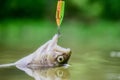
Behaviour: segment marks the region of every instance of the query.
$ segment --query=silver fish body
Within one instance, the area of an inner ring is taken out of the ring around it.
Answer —
[[[18,66],[34,66],[49,67],[47,66],[52,67],[57,66],[61,66],[65,64],[67,64],[67,63],[69,59],[71,54],[71,50],[68,48],[63,48],[58,45],[57,44],[59,36],[57,33],[53,38],[40,47],[34,52],[26,57],[23,58],[19,60],[15,63],[17,67]],[[58,60],[60,59],[61,61]]]
[[[65,48],[61,47],[58,45],[57,44],[59,36],[58,34],[54,34],[56,35],[50,40],[37,49],[36,51],[29,55],[21,59],[14,63],[0,65],[0,67],[7,67],[11,66],[22,67],[32,67],[36,66],[43,67],[49,67],[62,66],[66,64],[67,64],[67,63],[69,59],[71,54],[71,50],[69,48]]]

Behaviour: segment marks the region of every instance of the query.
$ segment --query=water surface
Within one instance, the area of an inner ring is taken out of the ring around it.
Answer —
[[[15,66],[4,68],[0,68],[0,80],[119,80],[120,78],[120,64],[119,60],[120,55],[119,51],[92,51],[88,53],[86,52],[84,52],[84,54],[79,53],[78,55],[74,55],[75,53],[71,56],[71,58],[69,62],[70,66],[66,68],[66,67],[47,68],[33,68],[17,67],[13,67]],[[4,63],[13,62],[17,60],[21,57],[29,54],[19,55],[14,53],[17,51],[12,51],[11,49],[12,53],[7,55],[7,57],[5,54],[10,52],[11,51],[5,52],[4,50],[0,60],[1,64]],[[18,53],[22,52],[22,50],[18,50]],[[23,53],[27,52],[23,50]]]

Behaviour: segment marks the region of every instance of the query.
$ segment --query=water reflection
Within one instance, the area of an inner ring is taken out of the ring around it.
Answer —
[[[25,71],[25,73],[32,77],[36,80],[69,80],[70,76],[68,69],[69,68],[61,67],[51,68],[47,68],[33,67],[29,68],[27,67],[23,67],[17,66],[17,68],[23,71]]]
[[[112,51],[114,52],[107,51],[109,52],[105,51],[107,52],[102,52],[96,53],[98,52],[92,53],[88,53],[86,56],[84,53],[83,57],[80,53],[79,57],[78,55],[74,55],[77,56],[75,60],[73,57],[70,62],[71,65],[68,70],[68,68],[61,67],[51,68],[42,68],[34,67],[30,68],[18,66],[16,67],[20,69],[16,69],[15,67],[1,68],[0,69],[0,80],[120,80],[120,62],[119,53],[120,51]],[[6,59],[5,57],[5,60],[3,59],[4,62]],[[101,54],[104,53],[106,54]]]
[[[17,66],[18,69],[14,68],[16,67],[0,68],[0,80],[79,80],[77,79],[82,80],[120,80],[120,67],[116,65],[106,64],[98,63],[100,64],[92,63],[92,65],[89,61],[89,63],[85,62],[80,64],[76,63],[75,63],[69,67],[69,69],[64,67],[48,68],[32,67],[30,68],[21,66]],[[30,76],[27,76],[28,75]]]

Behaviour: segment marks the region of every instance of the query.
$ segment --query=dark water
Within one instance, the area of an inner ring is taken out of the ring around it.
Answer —
[[[0,68],[0,80],[120,80],[120,61],[119,63],[120,52],[118,51],[95,51],[91,52],[82,54],[78,53],[76,56],[74,52],[74,55],[73,53],[69,62],[70,66],[69,67],[65,67],[47,68],[32,68],[18,67],[18,68],[13,66],[13,67],[4,68]],[[6,52],[3,54],[2,55],[0,61],[2,63],[12,62],[18,59],[18,57],[22,57],[21,56],[17,54],[15,55],[13,50],[13,52],[10,56],[9,53],[6,57],[5,54],[8,52]],[[15,57],[16,55],[16,59]]]

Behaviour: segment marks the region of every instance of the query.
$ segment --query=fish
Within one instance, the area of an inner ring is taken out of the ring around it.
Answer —
[[[29,67],[33,67],[35,66],[42,67],[56,67],[63,66],[67,65],[69,59],[71,55],[71,49],[69,48],[64,48],[60,46],[57,44],[58,42],[59,35],[57,34],[55,34],[52,39],[48,41],[44,44],[41,46],[35,51],[29,55],[19,60],[14,63],[0,65],[0,67],[5,67],[14,66],[18,67],[16,66],[27,67],[25,66]]]

